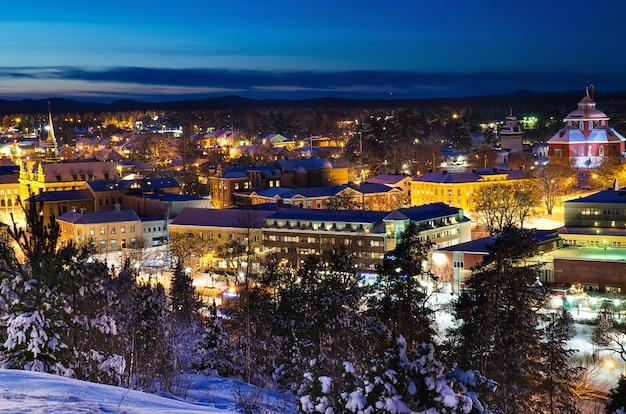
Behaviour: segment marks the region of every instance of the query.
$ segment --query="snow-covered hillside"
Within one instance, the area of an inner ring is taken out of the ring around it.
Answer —
[[[237,412],[241,400],[257,405],[259,413],[295,413],[295,405],[289,405],[281,397],[262,392],[245,384],[218,377],[195,376],[186,378],[186,401],[172,397],[158,396],[122,388],[74,380],[54,375],[16,370],[0,370],[0,413],[96,413],[155,414],[224,413]]]

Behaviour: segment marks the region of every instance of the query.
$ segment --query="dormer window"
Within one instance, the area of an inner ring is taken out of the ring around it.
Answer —
[[[77,174],[74,172],[70,173],[72,174],[72,178],[73,180],[77,180]]]

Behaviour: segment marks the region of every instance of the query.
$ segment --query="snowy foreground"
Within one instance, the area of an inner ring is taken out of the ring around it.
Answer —
[[[194,376],[187,378],[186,401],[173,397],[159,396],[112,386],[74,380],[54,375],[16,370],[8,370],[0,369],[0,413],[122,413],[126,414],[179,413],[224,413],[241,412],[239,403],[243,400],[256,405],[259,413],[296,413],[295,405],[286,406],[285,400],[280,397],[265,393],[243,383],[218,377]]]

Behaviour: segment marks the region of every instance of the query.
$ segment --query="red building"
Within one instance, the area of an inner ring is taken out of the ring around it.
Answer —
[[[611,155],[620,155],[624,153],[626,138],[608,126],[609,117],[603,112],[597,109],[595,104],[587,89],[585,97],[578,104],[578,108],[567,115],[564,120],[565,126],[548,141],[548,157],[567,157],[575,161],[575,166],[579,168],[594,168],[598,166],[604,157]]]

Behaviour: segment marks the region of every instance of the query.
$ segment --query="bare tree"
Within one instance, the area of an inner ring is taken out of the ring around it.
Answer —
[[[172,145],[170,141],[170,137],[165,134],[151,133],[139,137],[138,145],[135,150],[139,160],[157,169],[162,169],[171,165],[172,159],[177,156],[177,150],[176,145]]]
[[[516,226],[523,227],[524,222],[534,211],[539,202],[539,196],[536,188],[530,181],[526,184],[522,185],[496,184],[482,187],[476,191],[472,197],[472,204],[477,215],[479,224],[490,234],[494,234],[499,232],[506,227]]]
[[[571,162],[566,158],[553,158],[543,167],[535,171],[535,176],[537,179],[538,188],[542,195],[542,200],[545,206],[548,215],[552,215],[554,207],[560,203],[564,195],[566,195],[575,183],[575,172]]]

